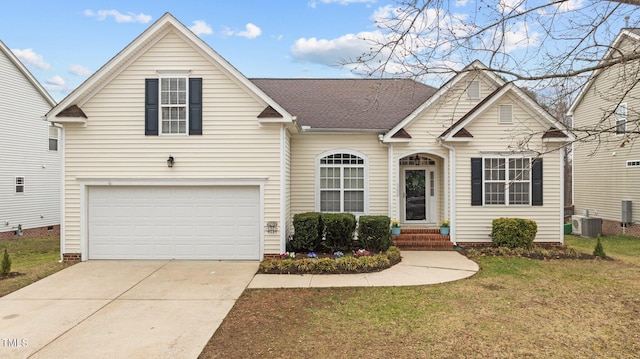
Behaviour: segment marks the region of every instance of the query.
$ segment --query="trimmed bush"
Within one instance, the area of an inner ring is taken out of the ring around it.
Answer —
[[[537,231],[537,225],[535,221],[527,219],[515,218],[498,218],[500,219],[493,219],[491,236],[493,244],[499,247],[504,247],[512,249],[520,247],[525,248],[532,248]]]
[[[3,256],[0,267],[0,275],[9,275],[11,271],[11,267],[12,263],[10,257],[6,248],[5,247]]]
[[[358,240],[364,248],[374,253],[378,253],[386,250],[391,246],[390,229],[390,218],[387,216],[360,216],[358,226]]]
[[[324,238],[325,236],[324,246],[331,252],[349,250],[353,243],[353,238],[356,226],[356,217],[350,213],[324,213],[320,216],[324,225]]]
[[[294,215],[293,220],[294,230],[295,232],[293,237],[287,245],[288,251],[299,252],[305,252],[316,251],[318,250],[322,239],[323,231],[322,215],[320,213],[312,212],[307,212]]]

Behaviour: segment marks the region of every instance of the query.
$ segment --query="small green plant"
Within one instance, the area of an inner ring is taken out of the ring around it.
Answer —
[[[601,241],[600,235],[598,235],[597,240],[593,253],[594,256],[603,258],[606,257],[606,254],[603,248]]]
[[[440,223],[440,227],[441,227],[445,228],[450,227],[450,222],[447,220],[441,220]]]
[[[11,267],[12,263],[7,249],[5,247],[3,257],[1,262],[0,271],[0,275],[8,275],[11,271]]]

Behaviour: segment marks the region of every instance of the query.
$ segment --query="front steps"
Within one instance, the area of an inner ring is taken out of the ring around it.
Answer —
[[[394,236],[392,234],[392,243],[401,250],[414,251],[449,251],[454,250],[453,244],[450,240],[449,235],[440,235],[440,228],[401,228],[401,232],[400,235]]]

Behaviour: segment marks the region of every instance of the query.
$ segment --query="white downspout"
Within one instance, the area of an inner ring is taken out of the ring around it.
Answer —
[[[448,182],[451,190],[451,194],[444,203],[449,203],[449,218],[451,230],[450,231],[450,238],[451,242],[455,245],[457,244],[457,239],[456,241],[457,233],[456,234],[457,223],[455,214],[456,212],[456,173],[455,169],[456,165],[455,157],[455,148],[451,146],[446,144],[440,139],[437,141],[440,145],[449,150],[449,176],[450,180]]]
[[[65,142],[66,138],[65,133],[65,129],[64,125],[60,125],[60,134],[59,147],[61,158],[59,164],[61,168],[59,169],[61,178],[60,183],[60,233],[59,237],[60,243],[60,262],[64,262],[64,254],[66,251],[65,231],[66,213],[65,192],[66,184],[66,168],[65,163],[66,154],[65,156],[66,149]]]
[[[285,124],[282,124],[280,131],[280,203],[280,220],[281,226],[280,233],[281,231],[280,240],[280,253],[284,253],[286,250],[287,215],[289,214],[289,203],[287,203],[287,195],[286,191],[287,187],[286,166],[285,160],[286,161],[291,159],[286,159],[286,130]]]
[[[393,214],[393,181],[394,175],[393,177],[394,172],[393,159],[393,147],[391,144],[385,143],[383,141],[384,136],[381,134],[378,135],[379,144],[382,146],[386,146],[388,150],[388,172],[388,216],[391,218],[399,218]]]

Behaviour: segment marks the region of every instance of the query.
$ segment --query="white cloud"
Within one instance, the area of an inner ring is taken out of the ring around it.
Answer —
[[[291,49],[291,55],[298,61],[317,63],[332,66],[340,65],[343,61],[355,60],[362,55],[371,50],[371,43],[364,39],[380,38],[380,33],[376,34],[372,32],[364,32],[357,34],[347,34],[335,39],[300,38],[295,42]]]
[[[210,26],[205,21],[201,20],[193,20],[193,25],[189,28],[194,34],[199,35],[211,35],[213,32]]]
[[[87,76],[91,74],[91,70],[88,68],[84,66],[77,64],[73,64],[69,66],[68,71],[70,73],[77,76]]]
[[[46,80],[43,86],[47,91],[60,93],[65,95],[71,92],[72,88],[66,84],[65,80],[59,75],[56,75]]]
[[[119,23],[141,23],[145,24],[150,22],[152,20],[152,16],[141,13],[137,14],[131,13],[124,14],[118,11],[113,9],[109,10],[98,10],[96,13],[92,10],[88,9],[84,11],[84,15],[90,17],[95,17],[99,20],[102,21],[109,17],[113,17],[114,20]]]
[[[245,27],[245,31],[241,31],[237,33],[237,36],[244,37],[251,39],[255,38],[261,35],[262,31],[259,27],[251,23],[248,23]]]
[[[540,34],[529,30],[528,26],[523,22],[518,22],[505,32],[496,32],[492,47],[494,49],[505,53],[509,53],[517,50],[540,45]]]
[[[468,1],[469,0],[456,0],[455,2],[455,6],[458,7],[463,7],[467,5]]]
[[[64,80],[61,76],[57,75],[56,75],[51,78],[47,80],[46,81],[45,83],[49,85],[56,86],[63,86],[65,85],[65,81]]]
[[[43,58],[43,56],[36,53],[30,48],[26,49],[13,49],[11,50],[21,61],[27,65],[30,65],[42,70],[50,70],[51,68],[50,64],[46,63]]]
[[[357,3],[372,4],[377,2],[377,0],[313,0],[308,3],[308,5],[313,8],[317,8],[316,7],[318,3],[327,4],[337,3],[337,4],[345,6],[353,3]]]
[[[582,8],[584,3],[584,0],[569,0],[564,2],[557,5],[559,13],[560,12],[568,12],[576,10]]]
[[[244,37],[249,39],[253,39],[261,35],[262,31],[259,27],[252,23],[247,23],[244,31],[236,31],[228,28],[223,31],[223,33],[227,36],[233,36]]]

